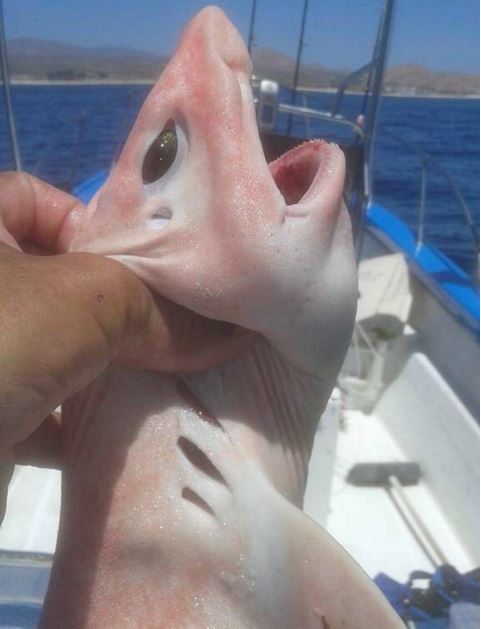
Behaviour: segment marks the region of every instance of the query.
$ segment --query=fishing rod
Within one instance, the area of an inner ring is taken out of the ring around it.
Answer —
[[[298,47],[294,74],[293,83],[291,94],[291,105],[294,105],[295,101],[296,93],[298,82],[301,56],[304,43],[304,35],[308,6],[308,0],[304,0],[304,4],[302,17],[300,35],[298,43]],[[287,130],[287,135],[291,135],[292,119],[292,115],[290,114],[288,119]]]
[[[20,153],[17,140],[13,109],[11,100],[9,76],[7,58],[7,52],[4,25],[3,9],[2,0],[0,0],[0,61],[3,83],[3,90],[5,109],[10,135],[11,144],[15,168],[18,172],[22,170]]]
[[[254,32],[254,26],[255,22],[256,10],[257,0],[253,0],[252,3],[250,23],[249,29],[248,40],[248,48],[249,56],[251,56],[252,46],[253,46]]]

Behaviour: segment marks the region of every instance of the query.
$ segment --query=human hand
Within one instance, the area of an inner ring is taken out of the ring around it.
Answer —
[[[228,324],[211,321],[161,298],[155,298],[140,280],[124,266],[113,260],[87,253],[58,254],[56,240],[63,224],[72,210],[81,211],[78,200],[28,175],[7,173],[0,175],[0,462],[0,521],[2,514],[2,487],[7,483],[13,462],[20,456],[23,462],[51,464],[57,461],[60,423],[51,412],[68,397],[94,380],[111,362],[137,368],[179,372],[204,369],[222,362],[235,354],[245,343],[245,333]]]

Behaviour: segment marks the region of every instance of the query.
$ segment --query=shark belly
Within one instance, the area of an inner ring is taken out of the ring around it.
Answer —
[[[84,392],[69,401],[64,410],[66,463],[64,473],[61,523],[54,567],[43,616],[43,627],[131,627],[267,627],[278,626],[293,627],[293,607],[287,582],[285,527],[272,508],[276,493],[258,462],[235,446],[223,426],[192,407],[176,377],[118,369],[112,370]]]

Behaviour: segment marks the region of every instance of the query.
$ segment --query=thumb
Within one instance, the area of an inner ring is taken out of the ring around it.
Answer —
[[[149,318],[153,303],[150,293],[130,271],[115,261],[91,254],[79,253],[54,256],[34,256],[25,254],[4,244],[0,245],[0,450],[8,449],[15,443],[24,439],[67,397],[89,384],[109,365],[129,339],[140,336],[142,327]]]

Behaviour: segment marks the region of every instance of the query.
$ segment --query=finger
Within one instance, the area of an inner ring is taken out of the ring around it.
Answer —
[[[58,251],[57,245],[60,233],[67,218],[74,208],[82,209],[82,205],[78,199],[26,173],[8,173],[0,173],[0,188],[1,192],[0,209],[0,217],[5,229],[0,234],[0,239],[12,246],[23,241],[29,243],[53,253]]]
[[[259,335],[229,323],[212,320],[194,313],[165,299],[156,297],[149,312],[149,319],[138,341],[123,347],[119,353],[116,362],[127,366],[171,372],[189,372],[212,368],[234,358],[249,347]]]
[[[94,380],[111,362],[118,352],[124,339],[129,337],[131,328],[140,334],[143,323],[142,302],[149,303],[150,295],[138,279],[119,263],[91,254],[72,254],[42,257],[26,255],[0,244],[0,444],[11,445],[26,438],[65,399]]]
[[[52,412],[28,438],[14,445],[15,463],[22,465],[31,465],[39,467],[44,467],[61,469],[62,465],[62,451],[61,422],[60,415]]]

